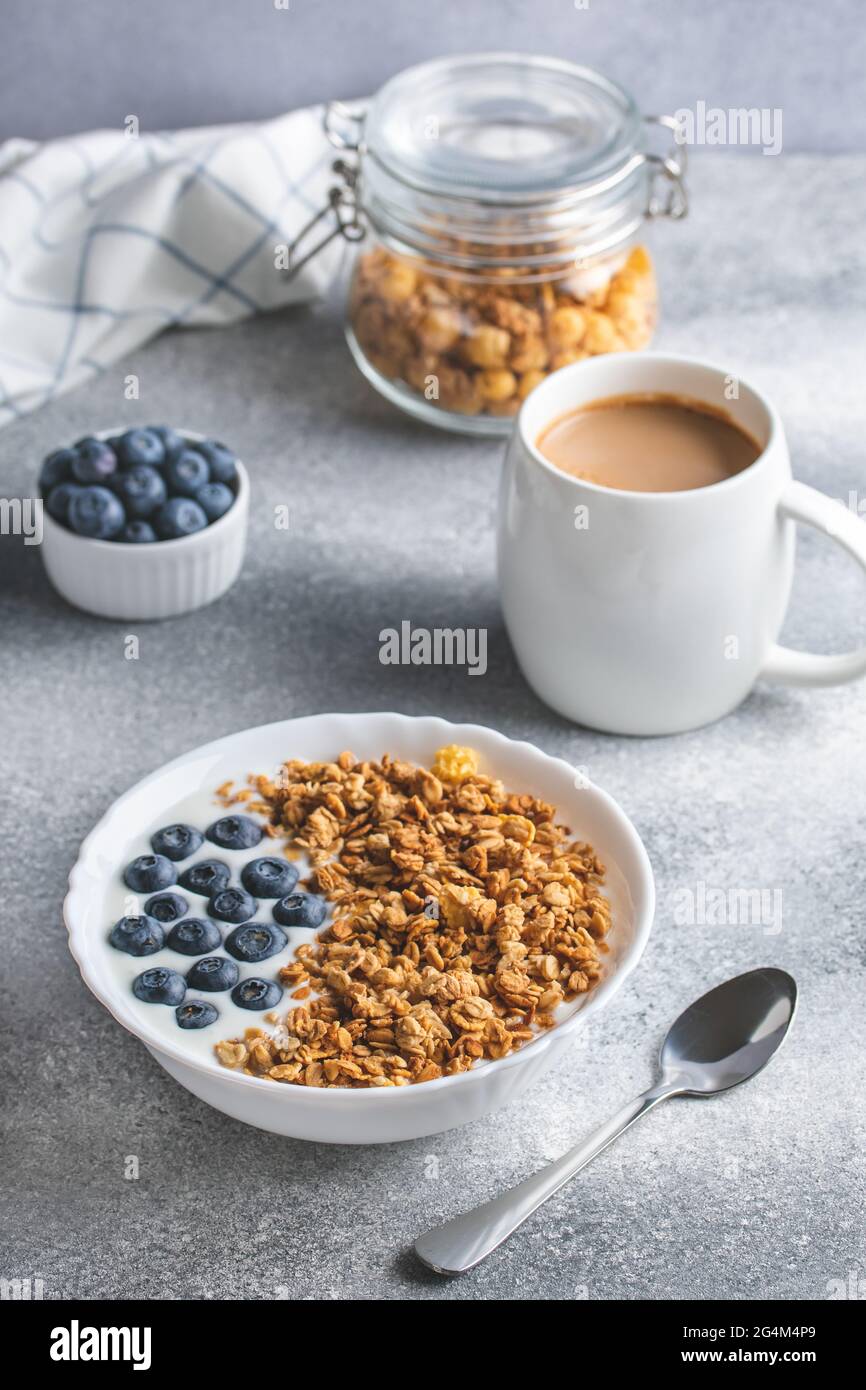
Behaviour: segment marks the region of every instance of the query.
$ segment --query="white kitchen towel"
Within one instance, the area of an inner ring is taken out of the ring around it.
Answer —
[[[340,258],[337,240],[289,280],[279,270],[280,251],[326,202],[334,154],[323,133],[321,108],[307,108],[265,123],[150,134],[103,131],[41,143],[13,139],[0,146],[0,424],[6,423],[89,378],[167,326],[227,324],[254,313],[313,298],[325,289]]]

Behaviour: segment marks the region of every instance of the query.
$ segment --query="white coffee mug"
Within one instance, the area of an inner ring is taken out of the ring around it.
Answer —
[[[830,685],[854,679],[866,673],[866,648],[844,655],[813,655],[776,645],[791,590],[796,521],[805,522],[833,537],[866,568],[866,525],[841,503],[792,479],[787,443],[777,411],[757,390],[718,366],[674,355],[635,353],[591,358],[553,372],[524,401],[508,447],[499,499],[498,558],[502,608],[515,653],[527,680],[546,703],[573,721],[601,730],[632,735],[673,734],[703,725],[728,713],[745,698],[757,678],[797,685]],[[670,394],[722,408],[762,444],[762,453],[751,466],[724,481],[687,491],[654,493],[614,490],[563,473],[543,456],[536,443],[542,430],[559,416],[600,398],[643,392]]]

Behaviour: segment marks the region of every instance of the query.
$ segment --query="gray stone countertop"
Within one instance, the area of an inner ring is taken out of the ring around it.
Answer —
[[[98,380],[3,431],[0,452],[7,495],[29,493],[42,454],[99,426],[164,419],[228,439],[249,464],[255,485],[248,558],[237,587],[209,610],[139,630],[140,660],[124,660],[125,626],[70,610],[48,586],[38,549],[2,537],[3,746],[12,754],[1,870],[5,933],[4,1277],[42,1277],[46,1297],[433,1299],[828,1297],[833,1280],[866,1275],[863,1229],[866,854],[865,687],[805,692],[760,687],[732,717],[692,735],[651,741],[606,737],[569,725],[538,702],[515,666],[497,605],[492,536],[500,444],[465,440],[416,425],[377,397],[351,365],[335,307],[327,305],[218,330],[166,335]],[[113,798],[157,765],[200,743],[247,726],[319,710],[387,709],[483,722],[586,767],[635,819],[656,870],[660,907],[642,966],[531,1097],[466,1129],[396,1146],[335,1148],[281,1139],[229,1120],[183,1091],[86,991],[66,947],[60,906],[79,843]],[[797,477],[865,507],[866,158],[735,158],[709,152],[693,161],[693,216],[654,234],[665,307],[656,346],[729,362],[774,397],[787,425]],[[802,990],[799,1016],[786,1048],[760,1079],[710,1104],[681,1101],[660,1109],[603,1155],[481,1269],[446,1283],[418,1268],[406,1249],[435,1220],[488,1197],[563,1151],[649,1083],[660,1038],[682,1005],[725,976],[768,962],[792,970]],[[803,530],[785,640],[818,651],[840,650],[866,638],[863,576],[827,542]],[[378,632],[406,617],[419,626],[487,626],[490,668],[482,680],[450,668],[382,667]],[[677,926],[676,893],[695,886],[780,890],[781,918],[768,926]],[[123,376],[139,374],[141,402],[123,400]],[[289,504],[290,533],[274,530],[273,507]],[[140,1178],[124,1179],[126,1156],[138,1156]]]

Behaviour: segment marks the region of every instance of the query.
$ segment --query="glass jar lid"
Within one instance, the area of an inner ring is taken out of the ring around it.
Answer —
[[[363,146],[368,157],[392,178],[439,198],[463,197],[516,205],[556,201],[623,169],[635,152],[641,133],[641,118],[631,98],[613,82],[589,69],[556,59],[508,53],[488,53],[436,60],[408,69],[386,83],[372,101],[366,115]]]
[[[647,217],[686,215],[685,148],[676,142],[674,117],[642,117],[627,92],[603,75],[563,60],[508,53],[485,53],[438,59],[406,70],[385,84],[364,110],[356,111],[337,101],[327,106],[323,123],[330,142],[343,153],[333,166],[341,181],[291,244],[291,275],[336,236],[359,241],[369,224],[382,242],[398,253],[419,255],[463,273],[491,267],[529,278],[550,276],[566,262],[587,266],[625,247]],[[669,145],[665,155],[650,151],[648,131],[651,124],[668,129]],[[312,249],[300,251],[331,212],[333,223]]]

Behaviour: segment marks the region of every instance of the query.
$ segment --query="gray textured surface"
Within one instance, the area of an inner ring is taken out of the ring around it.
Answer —
[[[514,667],[496,603],[491,528],[500,446],[462,441],[415,426],[378,399],[352,368],[334,309],[327,306],[224,330],[166,337],[98,381],[0,434],[0,457],[8,491],[28,489],[42,453],[99,425],[160,417],[229,438],[251,466],[255,488],[248,564],[235,590],[202,614],[139,629],[141,660],[123,660],[124,625],[95,621],[64,606],[47,586],[38,550],[2,538],[3,743],[17,754],[1,868],[5,931],[4,1277],[42,1276],[47,1296],[378,1298],[827,1297],[829,1281],[863,1269],[866,806],[864,686],[815,693],[759,689],[731,719],[688,737],[655,741],[609,739],[571,727],[539,705]],[[60,912],[66,874],[82,838],[117,793],[169,757],[236,728],[321,709],[386,708],[485,722],[584,765],[634,816],[657,871],[661,906],[646,959],[623,993],[530,1100],[463,1131],[386,1149],[333,1149],[277,1139],[228,1120],[183,1092],[86,992],[66,951]],[[864,486],[862,353],[865,319],[863,161],[784,160],[761,166],[718,156],[695,165],[694,218],[657,236],[665,306],[658,346],[713,356],[754,377],[782,407],[799,477],[843,497]],[[722,1100],[667,1105],[601,1157],[484,1267],[461,1282],[443,1283],[417,1269],[405,1248],[435,1219],[485,1198],[560,1152],[647,1084],[666,1023],[705,986],[763,962],[791,969],[802,987],[800,1016],[787,1046],[765,1076]],[[862,576],[826,543],[803,533],[787,640],[826,651],[866,639]],[[405,616],[417,624],[489,626],[489,674],[379,666],[377,633]],[[674,925],[672,894],[697,884],[783,890],[783,929]],[[294,526],[288,538],[270,523],[275,503],[289,502]],[[122,401],[125,372],[141,375],[141,404]],[[140,1180],[124,1181],[124,1157],[139,1155]]]
[[[144,130],[269,116],[305,102],[367,94],[404,66],[441,55],[499,48],[553,54],[602,69],[630,89],[646,111],[692,108],[699,99],[711,106],[782,108],[787,150],[862,150],[866,144],[866,109],[860,97],[866,54],[866,33],[860,0],[714,0],[514,0],[364,0],[147,0],[91,0],[75,5],[4,0],[0,72],[0,134],[45,137],[101,126],[118,128],[128,114],[137,114]]]

